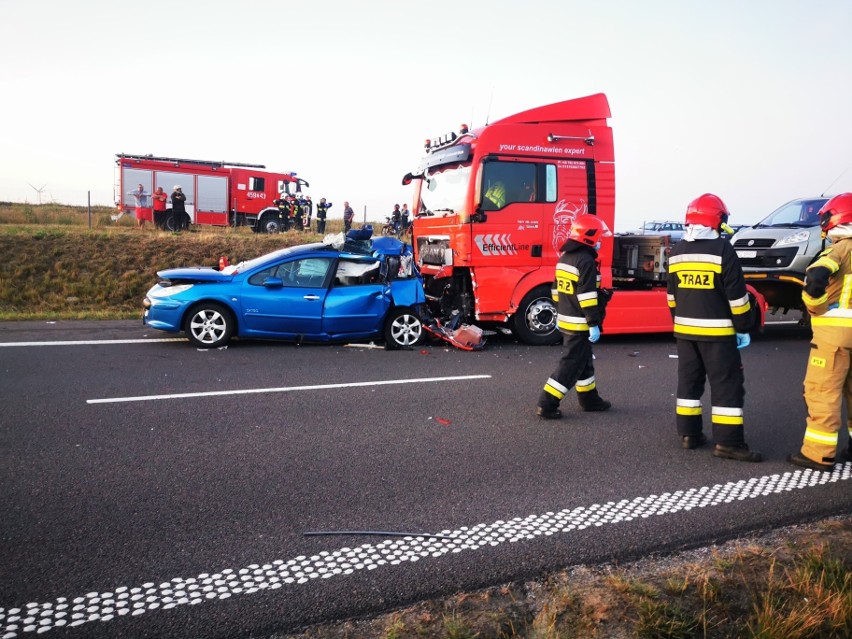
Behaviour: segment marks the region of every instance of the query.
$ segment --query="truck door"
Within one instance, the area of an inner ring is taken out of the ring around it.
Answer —
[[[228,178],[223,176],[210,176],[198,175],[197,182],[196,223],[202,224],[227,225],[228,221]]]
[[[553,215],[552,211],[556,202],[556,166],[550,163],[522,160],[486,159],[482,165],[477,213],[472,218],[472,262],[480,266],[490,266],[515,267],[526,272],[540,268],[543,254],[548,250],[544,245]]]

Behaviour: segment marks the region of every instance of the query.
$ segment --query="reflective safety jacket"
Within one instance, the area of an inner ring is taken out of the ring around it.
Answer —
[[[497,181],[486,191],[485,196],[488,199],[499,209],[505,206],[507,200],[505,183]]]
[[[722,238],[689,241],[682,240],[672,248],[668,262],[668,280],[667,299],[674,323],[674,337],[702,341],[722,341],[731,339],[738,333],[747,333],[753,325],[752,310],[739,260],[730,243]]]
[[[808,267],[802,299],[811,317],[812,327],[837,327],[843,329],[852,329],[852,239],[843,239],[834,243],[831,247],[823,251],[816,261]]]
[[[590,326],[598,326],[602,324],[606,298],[598,294],[600,277],[596,261],[597,253],[593,248],[573,240],[567,240],[562,249],[563,253],[556,266],[555,280],[552,292],[558,311],[557,324],[560,331],[567,333],[588,332]]]

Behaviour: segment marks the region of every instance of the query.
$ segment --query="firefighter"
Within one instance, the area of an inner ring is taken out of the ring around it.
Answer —
[[[703,431],[701,399],[707,378],[710,384],[712,433],[715,443],[713,456],[749,462],[762,462],[762,454],[750,450],[744,440],[743,411],[745,390],[743,369],[739,349],[749,346],[753,315],[741,266],[731,244],[719,235],[730,214],[720,197],[707,193],[688,204],[685,221],[687,226],[684,238],[673,247],[669,256],[668,302],[673,319],[678,357],[678,378],[676,408],[676,427],[684,449],[700,448],[707,441]]]
[[[487,190],[484,197],[497,209],[499,209],[505,206],[507,199],[505,182],[495,180]]]
[[[285,193],[281,192],[278,199],[272,201],[273,203],[278,209],[279,220],[282,226],[282,230],[285,232],[289,230],[289,203],[286,198]]]
[[[583,411],[607,411],[612,404],[600,397],[596,387],[593,361],[592,344],[599,340],[608,295],[598,291],[600,277],[597,262],[597,255],[602,237],[611,237],[612,233],[603,220],[594,215],[582,214],[575,218],[570,228],[567,240],[560,249],[561,255],[556,267],[553,297],[558,306],[557,328],[563,333],[563,351],[556,370],[546,382],[539,398],[535,414],[544,419],[558,419],[562,417],[560,402],[574,385],[580,406]]]
[[[852,193],[843,193],[828,200],[819,212],[823,236],[832,239],[833,245],[821,253],[817,260],[807,268],[805,284],[802,298],[811,320],[813,334],[804,384],[804,396],[808,411],[803,444],[800,451],[787,457],[790,463],[806,468],[823,471],[833,471],[841,426],[841,413],[844,396],[848,410],[852,405],[852,371],[849,366],[852,353],[852,300],[849,295],[852,284]],[[852,418],[847,417],[847,427],[852,441]],[[852,460],[852,443],[847,445],[847,455]]]
[[[321,234],[325,233],[326,220],[328,209],[332,208],[332,203],[327,203],[326,198],[322,197],[317,205],[317,233]]]
[[[310,195],[306,195],[304,200],[305,222],[305,231],[310,232],[313,212],[313,203]]]
[[[300,196],[294,196],[293,201],[294,205],[293,212],[295,230],[300,231],[304,230],[303,222],[304,210],[304,199]]]

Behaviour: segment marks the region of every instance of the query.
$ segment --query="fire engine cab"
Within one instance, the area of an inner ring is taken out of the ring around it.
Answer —
[[[436,317],[511,329],[522,342],[547,345],[561,340],[556,327],[556,310],[551,294],[555,265],[574,216],[587,213],[600,216],[614,231],[615,183],[613,136],[607,120],[611,115],[606,95],[597,94],[527,110],[473,130],[463,124],[459,131],[426,141],[426,153],[417,170],[403,177],[403,184],[415,183],[413,242],[431,308]],[[609,334],[663,332],[673,330],[665,289],[669,237],[621,236],[604,239],[600,252],[602,287],[618,289],[608,306],[604,329]]]
[[[275,200],[293,195],[310,185],[294,173],[277,173],[265,171],[262,165],[125,154],[116,154],[116,201],[120,212],[133,212],[167,230],[177,230],[191,224],[203,224],[221,226],[251,226],[255,232],[278,232],[282,226]],[[155,215],[151,195],[160,186],[169,197],[177,184],[186,196],[185,206],[186,214],[183,219],[177,219],[169,213]],[[140,183],[146,196],[138,203],[133,193]]]

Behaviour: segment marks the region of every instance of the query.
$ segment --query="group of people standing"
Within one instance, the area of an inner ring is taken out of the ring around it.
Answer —
[[[313,212],[313,203],[310,196],[286,194],[282,192],[279,198],[272,202],[278,209],[283,231],[295,230],[300,231],[310,231]],[[324,226],[326,214],[331,205],[326,203],[323,197],[318,210],[318,221],[320,217],[320,211],[322,211],[322,221]]]
[[[763,456],[746,445],[744,434],[744,374],[740,350],[750,345],[749,331],[754,325],[754,315],[740,262],[729,241],[719,234],[728,231],[728,208],[717,195],[704,193],[687,206],[685,237],[670,250],[666,297],[672,317],[678,353],[678,376],[674,424],[683,449],[697,449],[708,442],[703,426],[702,396],[709,381],[713,456],[747,462],[762,462]],[[803,391],[808,413],[803,445],[786,459],[789,463],[812,470],[833,471],[839,442],[843,398],[852,407],[852,201],[852,192],[832,197],[820,211],[820,227],[832,243],[808,269],[802,300],[811,318],[813,336]],[[563,334],[563,351],[556,369],[543,386],[535,412],[542,419],[561,419],[560,402],[574,386],[582,411],[607,411],[612,404],[601,397],[596,388],[592,344],[599,341],[611,292],[601,288],[598,254],[602,238],[613,235],[603,220],[594,215],[582,214],[574,219],[556,267],[553,296],[558,306],[558,328]],[[852,461],[852,417],[847,422],[850,438],[845,455]]]
[[[162,186],[157,187],[153,194],[146,192],[142,184],[138,184],[137,189],[127,194],[133,197],[137,226],[143,227],[146,221],[156,221],[161,217],[173,216],[172,228],[176,229],[181,228],[186,214],[185,202],[186,197],[180,185],[175,185],[173,191],[170,196],[166,194]],[[120,213],[112,216],[112,220],[117,222],[125,215],[124,210]],[[147,215],[148,210],[152,211],[153,219],[149,220]],[[148,197],[152,199],[149,207]],[[166,204],[171,203],[171,208]]]
[[[389,217],[389,221],[393,235],[400,237],[409,231],[411,227],[410,216],[410,212],[407,204],[403,204],[401,209],[399,204],[395,204],[392,212]]]

